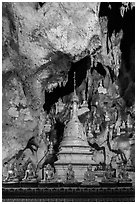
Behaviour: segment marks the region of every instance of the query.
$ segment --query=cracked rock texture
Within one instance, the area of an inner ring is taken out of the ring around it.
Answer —
[[[46,85],[50,75],[54,76],[56,78],[51,79],[50,83],[56,81],[62,80],[62,76],[64,78],[70,67],[68,63],[68,59],[66,60],[65,54],[69,56],[71,60],[78,60],[86,55],[88,50],[92,53],[100,45],[93,42],[94,35],[100,42],[100,29],[98,15],[100,3],[64,3],[66,2],[57,3],[47,2],[41,7],[36,5],[38,3],[22,3],[24,2],[17,3],[13,3],[3,3],[3,14],[2,25],[3,33],[2,38],[3,52],[3,56],[2,60],[3,64],[3,139],[3,158],[6,158],[17,153],[21,149],[25,148],[29,139],[35,135],[33,131],[36,127],[38,123],[37,120],[41,109],[44,103],[44,86]],[[64,70],[63,74],[60,74],[60,70]],[[15,75],[12,76],[14,71]]]
[[[30,111],[27,106],[26,102],[26,98],[23,92],[21,84],[17,79],[16,77],[12,77],[10,78],[9,78],[5,86],[3,93],[3,99],[2,97],[3,103],[2,102],[3,108],[2,114],[3,122],[3,154],[3,158],[10,157],[16,154],[20,149],[24,149],[26,146],[28,141],[34,134],[33,130],[34,130],[37,124],[36,118],[32,116]]]
[[[94,49],[95,45],[92,44],[92,39],[95,35],[100,36],[100,28],[98,18],[99,7],[99,3],[66,3],[64,2],[58,3],[46,2],[41,9],[35,9],[35,3],[12,3],[4,4],[3,12],[5,17],[3,19],[3,40],[13,37],[9,51],[11,56],[15,59],[18,54],[27,57],[23,60],[27,60],[31,61],[30,68],[33,70],[47,62],[50,54],[59,51],[68,54],[72,57],[74,57],[80,54],[87,49],[90,49],[91,53]],[[11,15],[10,19],[5,18],[10,15]]]

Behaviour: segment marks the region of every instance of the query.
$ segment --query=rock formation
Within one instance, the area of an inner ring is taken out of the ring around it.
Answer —
[[[109,163],[115,160],[130,161],[134,167],[134,136],[135,114],[134,100],[135,80],[134,73],[135,25],[135,5],[132,3],[122,3],[62,2],[24,2],[6,2],[2,4],[2,113],[2,132],[3,164],[7,163],[16,163],[22,166],[24,172],[27,167],[28,161],[32,161],[37,170],[47,163],[53,164],[57,159],[56,155],[59,150],[59,145],[63,138],[64,127],[70,119],[71,111],[70,101],[72,97],[73,89],[73,75],[76,71],[76,89],[80,102],[78,118],[85,128],[85,130],[90,123],[93,136],[89,143],[94,153],[94,158],[97,163]],[[122,136],[123,120],[128,126]],[[52,141],[53,147],[53,154],[47,154]],[[59,97],[63,103],[62,107],[57,110],[58,102]],[[108,120],[110,121],[109,128],[113,131],[106,135]],[[83,101],[87,101],[86,108],[82,105]]]

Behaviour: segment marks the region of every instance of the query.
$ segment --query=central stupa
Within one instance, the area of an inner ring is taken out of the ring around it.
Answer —
[[[73,169],[75,173],[75,177],[78,182],[79,182],[83,181],[85,170],[86,172],[87,167],[89,164],[93,164],[96,162],[92,160],[92,153],[91,155],[89,144],[88,145],[86,134],[83,125],[80,121],[78,117],[78,105],[79,101],[78,97],[76,93],[75,84],[75,76],[74,78],[74,93],[72,99],[72,112],[70,120],[67,124],[64,130],[64,136],[62,141],[60,145],[60,149],[58,155],[58,161],[55,162],[55,168],[57,172],[57,175],[63,180],[65,180],[65,177],[68,166],[68,164],[72,164]]]

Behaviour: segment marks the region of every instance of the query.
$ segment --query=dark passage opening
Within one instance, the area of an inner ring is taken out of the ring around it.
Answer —
[[[89,69],[91,64],[90,65],[91,61],[90,56],[86,56],[86,57],[75,63],[71,63],[71,67],[68,73],[68,81],[65,87],[59,87],[59,86],[53,90],[53,92],[48,93],[50,92],[45,91],[45,104],[43,106],[44,110],[48,112],[49,112],[51,107],[54,103],[58,101],[59,98],[69,94],[72,92],[73,92],[74,86],[74,71],[76,74],[76,87],[80,86],[82,82],[86,77],[87,69]]]

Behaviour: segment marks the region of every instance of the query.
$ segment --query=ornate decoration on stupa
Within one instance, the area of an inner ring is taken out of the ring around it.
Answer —
[[[58,176],[63,180],[65,180],[65,171],[67,170],[68,164],[71,164],[75,172],[75,176],[77,181],[79,181],[79,182],[83,180],[84,173],[88,165],[96,162],[92,160],[92,154],[91,154],[89,145],[87,141],[86,132],[85,134],[84,128],[78,117],[78,107],[79,99],[76,93],[76,88],[75,73],[74,75],[74,93],[72,99],[72,114],[70,120],[67,124],[64,130],[64,136],[62,141],[60,145],[60,150],[58,156],[58,161],[55,162],[55,166],[57,173]]]
[[[79,120],[78,115],[78,107],[79,99],[76,93],[76,89],[75,74],[74,75],[74,93],[72,99],[72,114],[71,118],[66,127],[64,131],[64,139],[67,138],[71,139],[71,137],[79,138],[79,139],[84,141],[85,139],[86,141],[86,135],[84,133],[84,128],[82,124]]]

